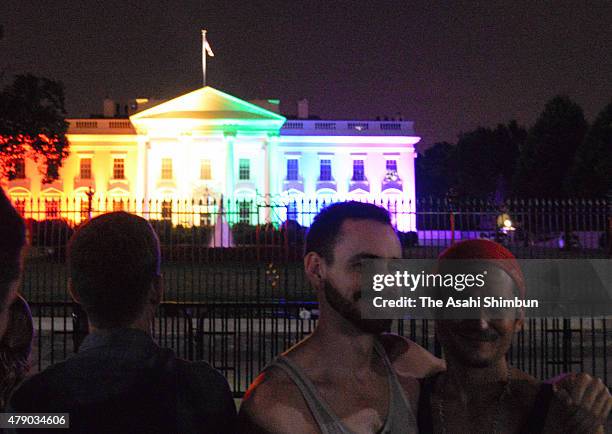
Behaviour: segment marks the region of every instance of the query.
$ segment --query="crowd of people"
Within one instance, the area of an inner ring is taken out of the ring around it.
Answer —
[[[161,348],[151,336],[152,321],[164,294],[159,241],[149,222],[139,216],[115,211],[91,219],[75,232],[68,245],[69,293],[87,315],[89,330],[77,353],[37,374],[27,376],[34,328],[27,303],[19,294],[26,243],[25,224],[0,188],[0,404],[6,413],[69,413],[69,432],[88,433],[455,433],[603,433],[612,404],[612,397],[603,382],[585,373],[570,374],[543,382],[509,365],[506,357],[514,334],[522,328],[524,318],[519,309],[501,318],[489,317],[484,310],[479,319],[437,319],[435,332],[443,348],[444,361],[405,337],[390,333],[392,320],[361,318],[361,278],[364,259],[400,259],[403,250],[387,211],[370,203],[346,202],[330,205],[316,216],[305,240],[304,271],[318,297],[320,316],[315,332],[273,360],[251,384],[237,411],[227,380],[206,362],[181,360],[171,349]],[[526,290],[512,252],[490,240],[472,240],[455,243],[439,256],[440,266],[452,258],[481,260],[491,269],[499,293],[524,297]],[[504,259],[508,267],[497,267],[496,259]]]

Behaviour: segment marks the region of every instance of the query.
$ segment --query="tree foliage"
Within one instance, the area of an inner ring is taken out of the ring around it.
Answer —
[[[534,125],[530,130],[525,143],[520,150],[520,156],[515,176],[515,190],[518,195],[524,197],[561,197],[566,196],[565,181],[568,175],[577,149],[584,139],[588,126],[582,108],[566,96],[556,96],[548,102]]]
[[[507,125],[500,124],[494,129],[480,127],[473,131],[460,135],[457,147],[458,162],[457,167],[458,177],[457,192],[462,196],[485,198],[490,198],[497,194],[505,197],[512,178],[520,147],[526,138],[526,131],[513,120]]]
[[[460,134],[457,145],[444,142],[436,144],[416,159],[417,193],[421,196],[443,197],[452,189],[461,196],[469,197],[490,198],[497,196],[505,197],[510,189],[520,146],[524,143],[527,134],[526,130],[518,125],[514,120],[505,125],[500,123],[495,129],[480,127],[472,131]]]
[[[462,197],[503,200],[511,195],[527,198],[556,198],[565,197],[569,194],[584,197],[602,197],[612,191],[612,102],[603,109],[590,129],[580,106],[565,96],[557,96],[548,101],[535,123],[528,131],[513,121],[493,128],[481,127],[459,135],[456,145],[445,142],[436,144],[416,159],[416,180],[417,194],[421,197],[444,197],[452,190]]]
[[[64,92],[62,83],[28,74],[16,76],[14,82],[4,88],[0,94],[0,167],[1,175],[10,179],[15,177],[16,164],[20,159],[31,158],[42,163],[39,167],[43,177],[43,182],[49,182],[57,178],[63,161],[68,155],[68,142],[66,135],[68,125],[65,119]]]
[[[416,190],[419,197],[443,197],[456,183],[456,147],[448,142],[440,142],[432,146],[416,159]]]
[[[603,197],[612,190],[612,100],[598,115],[595,121],[587,133],[585,139],[580,145],[576,152],[570,176],[567,181],[567,190],[577,197]]]

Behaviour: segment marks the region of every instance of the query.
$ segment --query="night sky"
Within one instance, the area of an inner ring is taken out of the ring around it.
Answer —
[[[515,119],[524,124],[532,123],[548,99],[562,92],[580,103],[589,121],[612,99],[612,1],[519,2],[508,1],[468,2],[350,1],[166,1],[43,1],[1,0],[0,22],[4,27],[4,37],[0,42],[0,69],[4,71],[4,85],[14,73],[30,72],[64,81],[70,117],[100,113],[104,96],[121,99],[142,96],[170,98],[201,86],[201,28],[208,29],[209,41],[216,56],[208,61],[208,84],[244,99],[280,98],[283,113],[296,113],[296,99],[308,97],[312,114],[331,119],[370,119],[401,114],[404,119],[414,120],[424,145],[443,140],[455,141],[458,132]]]

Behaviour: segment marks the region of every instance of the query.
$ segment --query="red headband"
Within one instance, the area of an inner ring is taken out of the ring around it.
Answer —
[[[479,259],[492,262],[497,266],[504,270],[513,280],[517,286],[520,298],[525,298],[525,294],[526,290],[523,275],[515,256],[510,251],[500,244],[486,239],[473,239],[458,242],[444,250],[438,257],[439,261],[450,259],[466,260],[473,259]]]

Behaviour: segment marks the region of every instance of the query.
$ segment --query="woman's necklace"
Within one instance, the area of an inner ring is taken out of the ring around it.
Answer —
[[[506,380],[502,391],[497,398],[496,402],[494,419],[492,428],[491,432],[494,434],[499,433],[497,424],[501,416],[503,399],[509,392],[510,388],[511,372],[509,367],[507,373]],[[444,394],[440,393],[440,397],[437,401],[438,417],[439,415],[440,424],[443,434],[447,434],[446,425],[445,415],[444,410],[444,402],[443,395]]]

